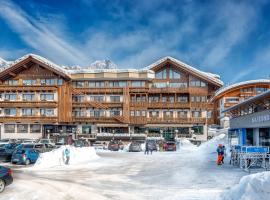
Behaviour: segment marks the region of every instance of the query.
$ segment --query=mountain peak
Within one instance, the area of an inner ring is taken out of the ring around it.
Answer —
[[[92,63],[91,63],[89,67],[87,67],[85,68],[92,69],[117,69],[117,65],[110,60],[104,59],[106,60],[98,60]]]

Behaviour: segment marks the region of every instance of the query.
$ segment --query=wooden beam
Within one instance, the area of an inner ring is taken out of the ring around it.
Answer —
[[[9,76],[10,75],[14,77],[16,76],[16,74],[12,72],[9,72]]]
[[[29,67],[25,64],[21,66],[24,68],[27,69]]]

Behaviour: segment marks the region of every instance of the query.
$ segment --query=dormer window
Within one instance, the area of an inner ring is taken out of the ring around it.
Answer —
[[[170,68],[169,73],[169,78],[172,79],[180,79],[181,77],[180,73],[179,73],[176,71]]]
[[[164,70],[160,71],[155,74],[157,80],[158,79],[166,79],[166,69],[162,69]]]

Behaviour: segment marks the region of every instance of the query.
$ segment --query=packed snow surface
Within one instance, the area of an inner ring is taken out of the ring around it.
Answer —
[[[233,187],[228,191],[224,193],[222,199],[225,200],[269,200],[270,198],[270,172],[260,172],[262,173],[253,174],[245,176],[240,180],[239,184],[238,184]]]
[[[64,166],[65,164],[65,159],[64,152],[66,148],[70,150],[70,158],[69,165],[87,164],[94,160],[98,158],[94,148],[92,147],[77,147],[77,148],[73,146],[63,146],[50,152],[42,153],[39,157],[37,161],[34,166],[34,168],[39,168],[37,169],[44,168],[49,168],[59,166]]]
[[[216,158],[216,146],[220,143],[226,144],[225,136],[220,136],[198,147],[193,145],[187,140],[179,140],[180,150],[176,152],[155,152],[151,155],[146,155],[142,152],[137,153],[104,151],[98,153],[99,159],[94,159],[89,162],[85,162],[84,157],[79,163],[71,164],[71,166],[60,166],[57,161],[62,154],[63,149],[56,153],[47,154],[46,158],[41,159],[41,168],[36,166],[32,167],[14,168],[14,183],[6,188],[5,192],[1,194],[0,200],[64,200],[72,200],[74,199],[87,200],[91,199],[96,200],[116,200],[120,199],[137,200],[217,200],[223,192],[239,182],[242,176],[246,174],[240,169],[230,166],[226,157],[225,165],[217,166],[215,162]],[[87,157],[89,153],[82,151],[83,155]],[[72,151],[71,149],[71,162],[72,160]]]

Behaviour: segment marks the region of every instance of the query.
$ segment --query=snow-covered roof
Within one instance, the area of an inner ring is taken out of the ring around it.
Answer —
[[[219,75],[207,72],[204,72],[193,67],[179,60],[169,56],[167,56],[159,60],[144,68],[144,69],[148,69],[148,70],[153,68],[158,65],[166,61],[167,60],[171,60],[171,61],[176,63],[180,65],[188,70],[193,71],[193,72],[201,75],[221,85],[223,85],[223,83],[220,79],[220,77]]]
[[[215,96],[217,96],[224,92],[237,87],[246,85],[251,84],[266,83],[270,84],[270,80],[268,79],[259,79],[255,80],[251,80],[237,83],[227,86],[223,87],[216,91]]]
[[[62,67],[43,57],[35,54],[27,54],[20,58],[12,62],[11,62],[3,67],[1,69],[0,67],[0,72],[1,72],[12,67],[18,63],[30,57],[31,57],[50,67],[54,69],[67,75],[68,75],[68,71],[66,70]]]
[[[113,73],[118,73],[133,72],[137,73],[142,72],[155,73],[151,70],[147,70],[143,69],[142,70],[136,69],[88,69],[80,68],[82,69],[77,69],[67,70],[69,74],[73,74],[88,73],[102,73],[106,72]]]

